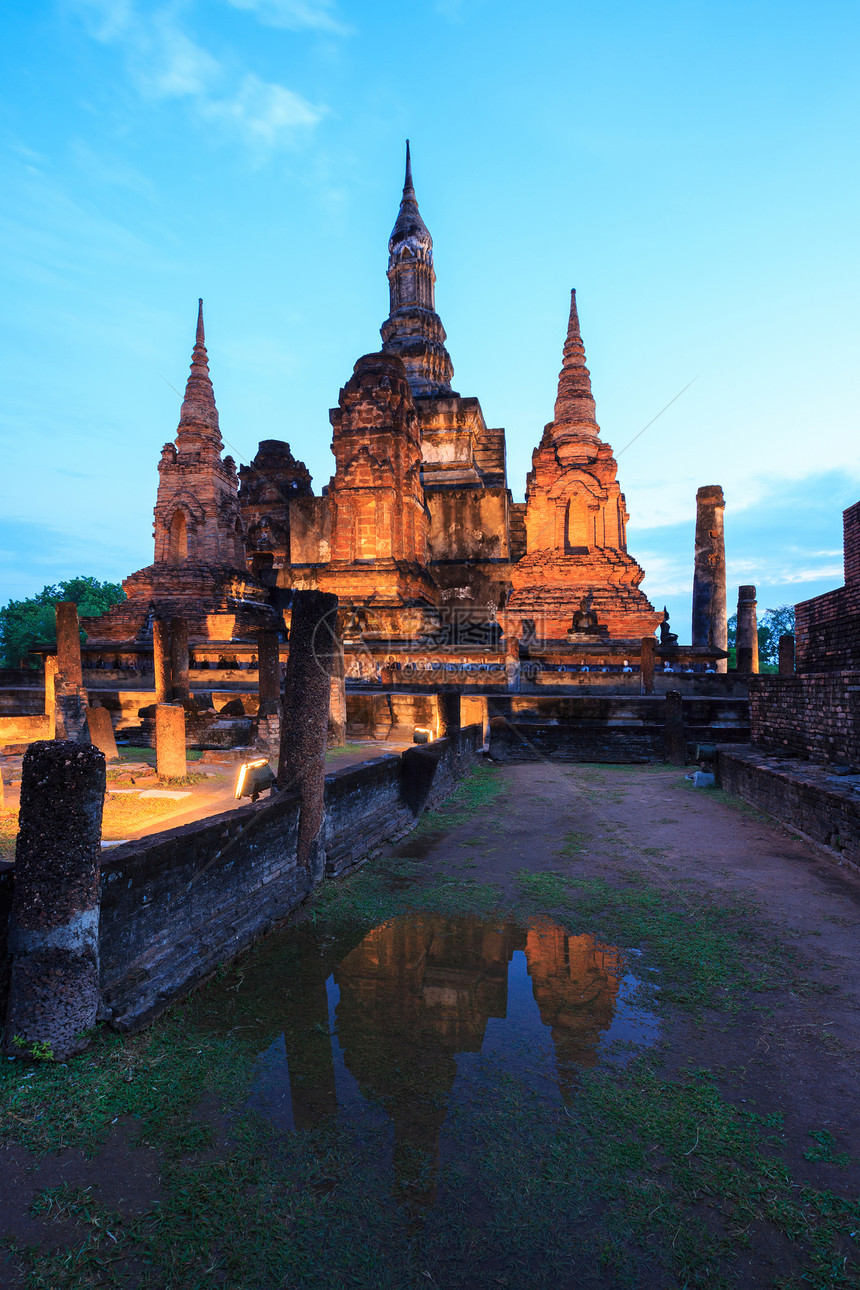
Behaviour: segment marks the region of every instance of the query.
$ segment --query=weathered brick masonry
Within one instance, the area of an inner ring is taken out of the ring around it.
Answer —
[[[718,749],[718,778],[721,787],[771,815],[812,840],[831,849],[843,863],[860,869],[860,797],[850,782],[831,775],[825,768],[811,764],[785,760],[748,747]]]
[[[759,747],[818,762],[860,764],[860,670],[850,671],[819,672],[790,676],[754,676],[750,678],[749,702],[754,743]]]
[[[835,671],[860,667],[860,501],[843,512],[843,530],[845,585],[831,592],[800,603],[796,607],[796,668],[799,673]]]
[[[825,844],[854,866],[860,863],[860,798],[852,781],[860,782],[860,776],[834,776],[832,767],[860,768],[860,506],[859,502],[843,512],[845,587],[796,605],[796,675],[751,676],[749,692],[752,747],[719,750],[718,779],[724,789],[733,792],[816,841]]]

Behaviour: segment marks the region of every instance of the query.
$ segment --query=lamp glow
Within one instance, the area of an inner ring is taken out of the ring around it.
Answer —
[[[269,765],[267,759],[262,758],[247,763],[243,763],[239,770],[235,790],[235,798],[239,799],[245,796],[250,796],[254,802],[262,791],[272,787],[276,778]]]

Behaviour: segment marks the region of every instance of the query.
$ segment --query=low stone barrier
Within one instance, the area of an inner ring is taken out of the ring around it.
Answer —
[[[299,795],[285,794],[107,850],[102,853],[99,940],[103,1015],[120,1030],[137,1029],[295,910],[313,887],[308,869],[296,862]],[[339,877],[363,861],[375,848],[411,829],[423,810],[446,797],[459,779],[475,762],[482,744],[482,727],[472,725],[446,739],[333,772],[325,777],[326,837],[326,878]],[[5,934],[14,881],[14,865],[0,865],[0,1010],[5,1009]]]
[[[736,747],[718,746],[716,774],[719,786],[780,821],[810,840],[827,848],[834,858],[855,868],[860,868],[860,793],[855,791],[851,780],[836,776],[825,766],[783,758],[748,745]]]
[[[0,746],[23,744],[51,738],[49,714],[41,713],[26,715],[0,716]]]

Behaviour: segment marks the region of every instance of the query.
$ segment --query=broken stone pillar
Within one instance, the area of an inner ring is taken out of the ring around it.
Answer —
[[[739,587],[737,618],[737,632],[736,637],[737,673],[750,674],[759,672],[756,602],[756,589],[753,584]]]
[[[85,736],[87,697],[83,686],[79,623],[77,605],[73,602],[61,602],[56,606],[57,656],[55,679],[56,707],[55,714],[55,732],[61,739],[76,740]]]
[[[8,946],[12,961],[4,1040],[5,1054],[43,1056],[63,1060],[87,1046],[83,1033],[95,1024],[99,1001],[99,882],[101,823],[106,780],[104,755],[95,747],[67,741],[40,741],[29,746],[23,760],[19,833],[16,846],[15,883],[9,923]]]
[[[57,670],[62,675],[64,693],[76,693],[83,685],[79,624],[77,606],[74,602],[61,602],[56,607],[57,657]]]
[[[722,487],[714,485],[699,488],[697,494],[697,514],[695,538],[695,554],[692,608],[692,646],[727,650],[727,621],[726,572],[724,534],[724,499]],[[716,660],[717,672],[726,672],[727,660]]]
[[[641,693],[647,695],[652,694],[654,685],[655,655],[655,637],[643,637],[641,641],[640,657]]]
[[[166,620],[157,618],[153,621],[153,652],[156,704],[165,704],[169,702],[172,696],[172,684],[170,638],[169,624]]]
[[[87,719],[87,698],[85,689],[81,686],[71,693],[58,693],[56,701],[55,724],[55,734],[58,739],[89,742]],[[62,674],[58,672],[56,680],[62,690],[63,684],[61,678]]]
[[[49,725],[48,738],[53,739],[56,734],[56,680],[58,672],[57,659],[56,655],[48,655],[45,659],[45,703],[44,710],[49,718]]]
[[[683,716],[683,702],[681,692],[677,691],[668,691],[666,695],[664,736],[664,751],[666,760],[672,765],[683,766],[686,762],[686,740]]]
[[[346,741],[346,706],[345,673],[343,650],[341,646],[336,653],[333,660],[333,669],[331,679],[331,687],[328,728],[328,742],[330,747],[342,747]]]
[[[372,726],[371,733],[373,738],[379,740],[386,740],[390,736],[393,724],[392,710],[389,696],[385,694],[372,695]]]
[[[440,691],[437,697],[439,737],[443,738],[454,734],[461,729],[461,694],[457,691]]]
[[[490,735],[489,704],[488,698],[483,696],[473,696],[464,694],[461,699],[461,721],[464,727],[476,724],[481,725],[484,748],[488,748]]]
[[[334,594],[308,590],[294,592],[281,726],[281,742],[277,781],[279,789],[298,790],[301,796],[297,851],[298,862],[309,868],[314,883],[322,879],[325,862],[325,822],[324,799],[325,758],[332,671],[336,654],[340,649],[336,619],[338,600]]]
[[[795,637],[793,633],[780,634],[778,645],[778,670],[780,675],[793,675],[795,671]]]
[[[170,620],[169,630],[170,644],[170,667],[173,699],[190,699],[190,668],[187,619],[175,617]]]
[[[87,708],[86,715],[90,742],[103,753],[107,761],[118,760],[118,753],[113,726],[109,711],[103,707],[91,707]]]
[[[278,632],[261,631],[257,633],[259,718],[279,715],[281,694],[280,661],[280,645]]]
[[[187,773],[185,730],[185,711],[181,704],[160,704],[156,705],[155,725],[156,767],[158,776],[165,778],[183,778]]]

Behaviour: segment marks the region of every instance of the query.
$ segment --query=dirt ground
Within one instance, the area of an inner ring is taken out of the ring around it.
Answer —
[[[412,859],[424,875],[444,882],[493,883],[514,901],[523,873],[602,881],[621,893],[639,877],[665,895],[666,907],[680,912],[728,897],[761,910],[761,938],[787,941],[812,989],[798,990],[792,980],[768,993],[767,1004],[731,1015],[714,1006],[695,1016],[670,1007],[663,1016],[662,1059],[669,1074],[697,1067],[713,1072],[723,1099],[763,1116],[780,1115],[784,1124],[784,1155],[797,1187],[809,1186],[856,1200],[860,1186],[860,1120],[857,1095],[860,1051],[860,961],[857,931],[860,920],[860,879],[778,824],[717,791],[694,789],[681,770],[648,766],[506,764],[498,769],[503,792],[486,810],[419,831],[370,860],[367,871]],[[46,1189],[67,1183],[109,1197],[112,1207],[127,1215],[142,1214],[161,1197],[161,1157],[155,1148],[134,1138],[131,1118],[119,1114],[102,1149],[91,1159],[78,1147],[42,1155],[15,1141],[14,1126],[0,1150],[0,1232],[43,1250],[58,1251],[80,1235],[80,1220],[32,1204]],[[732,1278],[735,1285],[768,1286],[776,1283],[760,1261],[771,1236],[759,1224],[756,1256],[738,1255]],[[25,1275],[16,1259],[0,1255],[0,1279],[5,1287],[51,1284]],[[828,1152],[809,1152],[811,1132],[829,1134],[851,1161],[837,1171]],[[62,1280],[62,1284],[139,1284],[133,1256],[120,1280]],[[216,1128],[214,1152],[227,1148],[229,1123],[216,1108],[209,1118]],[[835,1269],[830,1278],[819,1272],[813,1283],[822,1287],[858,1284]],[[682,1286],[682,1280],[644,1278],[632,1284]],[[610,1274],[592,1283],[608,1286],[628,1284]],[[324,1283],[311,1279],[276,1284],[311,1286]],[[216,1275],[211,1284],[240,1284]],[[184,1285],[170,1278],[145,1284]]]

